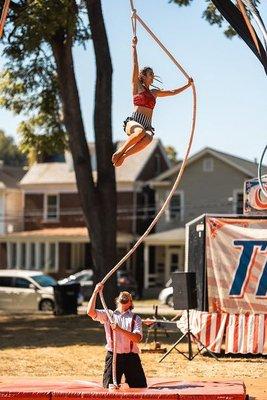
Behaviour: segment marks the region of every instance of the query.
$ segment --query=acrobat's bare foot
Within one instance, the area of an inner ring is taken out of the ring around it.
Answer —
[[[126,155],[123,155],[118,159],[117,160],[113,165],[116,167],[118,167],[122,165],[126,157],[124,156]]]

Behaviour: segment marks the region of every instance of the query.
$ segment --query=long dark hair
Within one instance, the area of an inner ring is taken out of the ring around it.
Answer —
[[[162,82],[159,76],[155,75],[153,69],[151,67],[147,66],[143,68],[139,71],[139,80],[142,85],[144,85],[143,75],[144,76],[146,76],[148,72],[152,72],[154,75],[154,80],[162,84]],[[151,86],[156,89],[161,90],[160,88],[152,84]]]

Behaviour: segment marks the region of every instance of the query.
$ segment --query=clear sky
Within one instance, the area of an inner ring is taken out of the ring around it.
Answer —
[[[135,6],[139,14],[154,32],[194,79],[196,84],[198,96],[197,126],[192,151],[195,152],[207,146],[252,160],[259,159],[267,141],[267,79],[261,64],[242,40],[236,37],[230,41],[217,26],[210,26],[201,16],[206,4],[205,0],[194,0],[191,6],[181,8],[164,0],[135,0]],[[122,140],[126,137],[122,129],[122,122],[132,111],[131,87],[130,83],[131,69],[131,34],[130,9],[128,0],[102,0],[103,10],[113,63],[113,104],[112,115],[114,140]],[[174,97],[159,99],[155,111],[153,125],[156,130],[156,136],[160,137],[164,145],[173,145],[181,158],[184,153],[189,135],[192,107],[192,99],[190,91]],[[185,83],[185,79],[163,52],[147,34],[142,27],[138,27],[138,46],[139,62],[141,66],[150,65],[161,78],[165,89],[175,88]],[[89,43],[85,52],[81,47],[75,49],[75,65],[80,92],[84,121],[89,140],[93,140],[92,126],[94,99],[95,69],[92,43]],[[0,110],[0,127],[9,135],[13,135],[17,141],[16,129],[19,118],[4,110]],[[264,0],[259,9],[264,20],[267,25],[267,9]],[[0,66],[4,65],[1,59]]]

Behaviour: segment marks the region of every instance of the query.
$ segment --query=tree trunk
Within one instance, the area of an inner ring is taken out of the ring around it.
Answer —
[[[114,149],[112,137],[111,117],[112,99],[112,66],[107,36],[102,11],[101,0],[86,0],[88,14],[96,61],[96,76],[95,99],[94,122],[95,139],[97,162],[97,171],[98,179],[97,186],[101,200],[102,215],[102,223],[104,243],[104,247],[106,252],[106,259],[109,260],[108,270],[116,263],[116,253],[113,252],[116,247],[117,217],[117,198],[116,189],[115,170],[112,164],[111,159]],[[115,276],[110,279],[113,280],[113,287],[116,280]]]
[[[96,280],[102,279],[116,261],[116,195],[114,169],[110,161],[112,153],[112,142],[110,116],[111,110],[111,71],[106,73],[110,78],[102,84],[101,76],[97,78],[97,98],[99,103],[95,106],[99,114],[95,117],[96,137],[97,169],[98,175],[96,184],[94,183],[90,156],[83,123],[77,86],[74,70],[72,52],[72,40],[59,33],[53,40],[51,44],[56,63],[59,82],[59,86],[63,107],[64,121],[69,137],[70,150],[71,150],[79,195],[91,241],[94,266]],[[109,282],[109,297],[106,302],[111,305],[116,292],[116,282],[115,278]],[[104,106],[108,100],[109,107]],[[107,60],[102,60],[104,66]],[[103,141],[100,145],[101,136]]]

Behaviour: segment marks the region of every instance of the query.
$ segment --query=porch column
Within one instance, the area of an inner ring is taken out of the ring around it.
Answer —
[[[169,280],[170,276],[170,266],[169,253],[168,249],[169,251],[169,246],[165,245],[164,248],[165,246],[165,266],[164,270],[165,282],[167,282]]]
[[[149,286],[149,245],[145,244],[144,249],[144,287],[146,290]]]

